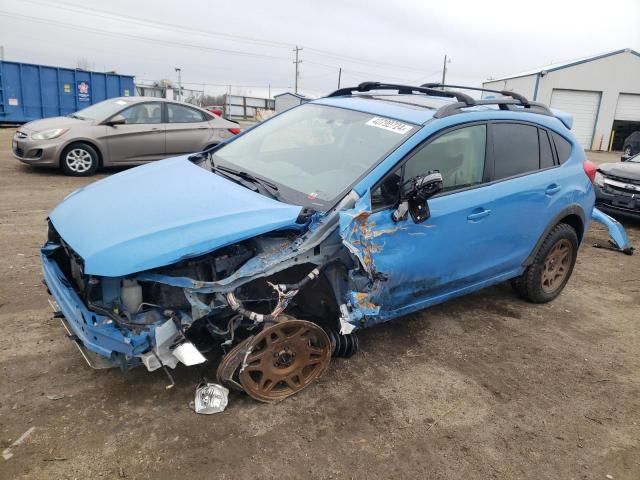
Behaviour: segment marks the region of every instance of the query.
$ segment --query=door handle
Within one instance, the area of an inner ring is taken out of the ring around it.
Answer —
[[[481,208],[474,209],[472,213],[467,216],[467,220],[474,222],[478,221],[490,215],[491,211],[491,210],[480,207]]]
[[[162,131],[161,129],[157,128],[151,128],[152,133],[161,133]]]
[[[553,195],[557,193],[561,190],[561,187],[555,183],[548,186],[545,191],[545,194],[549,196]]]

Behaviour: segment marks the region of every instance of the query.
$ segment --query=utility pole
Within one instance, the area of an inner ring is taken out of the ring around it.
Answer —
[[[268,84],[268,98],[271,99],[271,86],[272,85]]]
[[[447,63],[449,63],[451,62],[450,58],[449,60],[446,54],[445,54],[444,58],[442,76],[442,82],[440,82],[444,85],[446,81],[446,75],[447,67]]]
[[[182,99],[182,91],[181,72],[181,68],[177,67],[175,67],[175,70],[178,74],[178,100],[181,101]]]
[[[342,68],[340,67],[339,66],[338,83],[337,87],[338,89],[340,88],[341,80],[341,76]]]
[[[293,50],[295,53],[295,61],[293,62],[295,65],[295,84],[294,91],[297,95],[298,91],[299,69],[299,64],[302,63],[302,60],[299,60],[299,52],[303,50],[303,48],[296,46]]]

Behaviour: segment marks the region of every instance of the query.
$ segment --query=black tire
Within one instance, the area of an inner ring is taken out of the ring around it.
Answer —
[[[633,154],[632,147],[629,145],[624,148],[624,154],[628,156],[632,156]]]
[[[578,248],[578,240],[576,232],[570,225],[562,223],[554,227],[547,236],[537,252],[532,264],[528,267],[521,276],[511,280],[512,287],[521,298],[532,303],[546,303],[556,298],[562,291],[571,276],[576,261]]]
[[[88,144],[79,142],[70,145],[61,153],[60,164],[62,171],[67,175],[80,177],[91,176],[96,172],[100,164],[99,155],[95,148]]]

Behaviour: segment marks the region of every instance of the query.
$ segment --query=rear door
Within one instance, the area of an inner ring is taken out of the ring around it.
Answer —
[[[171,103],[166,103],[167,116],[166,131],[166,149],[168,156],[171,156],[196,152],[207,146],[213,134],[213,130],[208,122],[209,118],[202,112],[194,108],[179,104]]]
[[[165,156],[165,128],[162,122],[162,106],[160,102],[144,102],[129,107],[118,113],[126,119],[126,124],[106,127],[107,131],[106,135],[108,150],[109,163],[137,163],[160,159]]]
[[[564,205],[561,200],[563,192],[570,182],[569,174],[560,168],[553,148],[552,137],[547,130],[532,124],[516,122],[490,122],[489,127],[490,151],[488,164],[491,185],[488,189],[492,198],[489,208],[500,216],[500,223],[496,225],[493,242],[499,255],[496,269],[504,272],[518,269],[531,252],[547,226]]]

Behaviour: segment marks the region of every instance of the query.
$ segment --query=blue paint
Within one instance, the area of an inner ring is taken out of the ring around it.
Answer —
[[[118,328],[110,319],[89,310],[65,278],[58,265],[50,257],[60,245],[54,244],[47,244],[41,251],[41,258],[44,279],[72,331],[86,348],[113,361],[114,366],[118,365],[113,354],[117,353],[132,356],[141,354],[151,346],[150,338],[153,338],[153,329],[143,330],[138,334],[131,331],[126,332]]]
[[[229,244],[284,227],[296,227],[295,221],[300,212],[300,207],[276,201],[223,178],[195,165],[186,156],[152,163],[111,176],[72,193],[50,214],[50,220],[66,242],[84,260],[85,274],[105,276],[122,276],[174,263],[182,259],[200,255]]]

